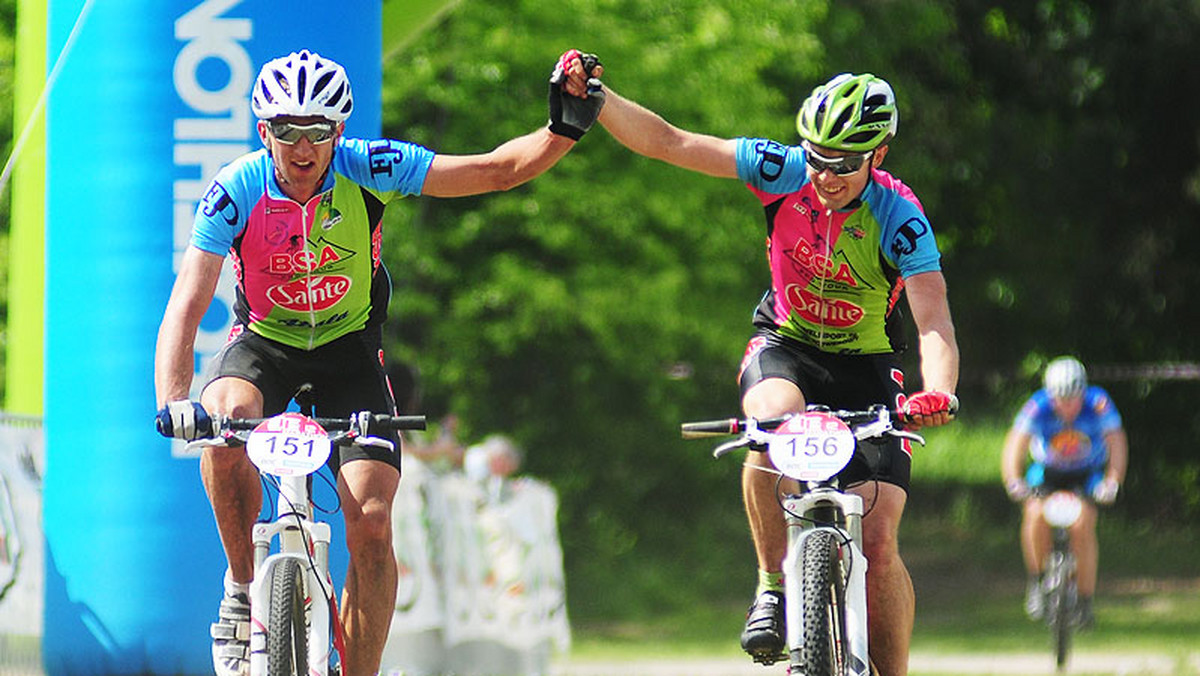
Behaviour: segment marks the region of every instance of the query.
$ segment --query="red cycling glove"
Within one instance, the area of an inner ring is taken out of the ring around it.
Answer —
[[[957,397],[952,394],[936,391],[923,391],[912,394],[903,404],[903,411],[907,417],[934,415],[940,413],[947,413],[952,417],[957,413],[959,404]]]

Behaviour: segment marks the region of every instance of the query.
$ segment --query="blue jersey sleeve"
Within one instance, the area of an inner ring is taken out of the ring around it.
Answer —
[[[1049,400],[1044,396],[1042,391],[1038,391],[1028,399],[1015,416],[1013,427],[1018,432],[1031,435],[1036,435],[1040,433],[1037,422],[1039,417],[1046,411],[1050,409]]]
[[[800,147],[787,146],[768,139],[750,138],[737,138],[736,143],[736,162],[738,177],[749,186],[772,194],[784,194],[797,191],[808,182],[803,151]]]
[[[240,157],[221,169],[211,183],[197,206],[190,244],[204,251],[223,256],[229,252],[235,238],[240,234],[248,220],[251,210],[263,193],[265,184],[273,165],[265,150],[261,150]]]
[[[334,170],[375,193],[385,202],[399,196],[420,194],[435,154],[429,149],[407,142],[386,139],[380,140],[342,139],[334,156]]]
[[[1098,421],[1101,433],[1107,433],[1122,427],[1122,419],[1113,402],[1105,390],[1097,386],[1089,386],[1085,393],[1085,406],[1093,410]]]
[[[907,187],[878,170],[875,174],[878,179],[869,184],[864,194],[864,200],[878,222],[882,224],[881,245],[885,257],[906,277],[921,273],[941,270],[940,255],[935,236],[930,223]]]

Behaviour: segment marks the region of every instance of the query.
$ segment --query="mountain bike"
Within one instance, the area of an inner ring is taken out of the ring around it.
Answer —
[[[381,447],[396,450],[392,441],[371,435],[378,432],[425,429],[425,416],[394,416],[363,411],[345,419],[313,417],[312,389],[305,385],[295,397],[301,412],[287,412],[268,418],[243,419],[215,418],[213,437],[189,442],[189,449],[216,446],[243,446],[265,482],[278,490],[274,519],[256,523],[252,531],[255,573],[250,588],[250,676],[328,676],[335,649],[340,663],[344,663],[344,643],[329,566],[330,524],[315,519],[311,493],[312,475],[324,466],[334,449],[355,445]],[[276,542],[278,551],[270,553]]]
[[[683,423],[682,436],[689,439],[738,434],[738,438],[719,445],[712,451],[715,458],[741,447],[766,452],[780,476],[798,480],[801,492],[779,496],[787,523],[787,551],[784,562],[787,655],[755,654],[754,661],[768,665],[785,658],[789,660],[789,674],[812,676],[867,676],[873,672],[868,655],[868,631],[866,605],[866,561],[861,546],[864,505],[862,497],[845,491],[836,476],[857,454],[873,468],[877,465],[881,443],[891,436],[924,443],[922,436],[903,430],[903,415],[880,404],[861,411],[834,410],[810,405],[804,413],[760,420],[749,418]]]
[[[1076,560],[1071,548],[1070,529],[1079,519],[1083,513],[1084,499],[1078,492],[1070,490],[1054,490],[1043,500],[1042,517],[1052,530],[1053,546],[1046,559],[1041,590],[1044,599],[1045,619],[1051,630],[1057,668],[1062,672],[1066,667],[1074,631],[1078,628],[1078,594],[1076,580]]]

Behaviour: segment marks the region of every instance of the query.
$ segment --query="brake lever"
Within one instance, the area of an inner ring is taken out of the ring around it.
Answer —
[[[206,448],[237,448],[245,445],[246,441],[244,434],[247,434],[225,429],[221,431],[218,436],[198,439],[187,442],[186,449],[189,453],[198,450]]]
[[[719,458],[734,450],[752,445],[754,441],[745,435],[724,443],[718,446],[714,449],[712,454],[714,458]]]
[[[917,442],[922,446],[926,445],[925,439],[920,435],[916,433],[904,430],[899,430],[893,429],[888,433],[899,438],[906,439]]]
[[[384,448],[391,452],[395,452],[395,446],[393,442],[379,437],[371,436],[359,436],[354,439],[353,444],[357,446],[370,446]]]

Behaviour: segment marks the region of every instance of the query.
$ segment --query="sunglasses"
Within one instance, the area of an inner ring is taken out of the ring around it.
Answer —
[[[298,124],[290,122],[273,120],[268,123],[272,134],[276,140],[283,144],[292,145],[298,142],[301,137],[307,138],[314,145],[329,142],[334,136],[336,132],[336,123],[329,121],[320,121],[308,124]]]
[[[872,155],[874,150],[860,155],[854,155],[832,158],[821,155],[806,143],[803,147],[805,151],[806,163],[817,174],[827,170],[838,176],[850,175],[859,171],[867,159]]]

